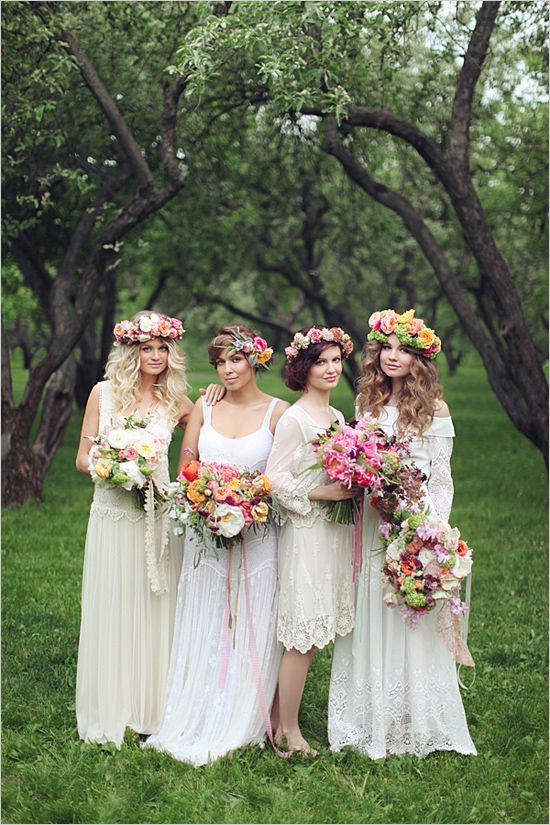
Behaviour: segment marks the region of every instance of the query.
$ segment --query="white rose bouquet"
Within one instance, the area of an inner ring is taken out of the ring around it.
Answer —
[[[160,460],[166,457],[171,437],[169,430],[161,424],[155,422],[151,415],[142,420],[137,414],[126,417],[122,417],[115,422],[116,426],[106,428],[93,439],[88,459],[88,465],[92,479],[97,484],[104,487],[120,487],[129,491],[143,489],[150,478],[154,479],[154,475]]]

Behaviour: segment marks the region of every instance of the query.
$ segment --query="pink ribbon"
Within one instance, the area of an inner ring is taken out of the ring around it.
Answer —
[[[354,544],[353,567],[353,582],[355,582],[357,574],[357,567],[359,567],[359,573],[362,573],[363,556],[362,539],[364,515],[364,494],[361,498],[358,518],[354,522]]]
[[[248,576],[247,571],[247,560],[244,539],[241,539],[240,551],[243,568],[245,587],[246,614],[252,670],[258,701],[264,724],[270,742],[277,755],[283,758],[288,758],[292,753],[279,750],[275,742],[271,723],[270,714],[268,709],[262,682],[256,640],[253,625]],[[219,686],[222,691],[225,687],[227,677],[230,652],[230,641],[232,618],[230,602],[231,596],[230,580],[232,561],[232,553],[227,552],[227,594],[223,620],[222,655],[219,677]]]

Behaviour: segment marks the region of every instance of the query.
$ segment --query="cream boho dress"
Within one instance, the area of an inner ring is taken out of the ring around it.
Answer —
[[[113,742],[120,748],[126,726],[139,733],[150,733],[158,727],[163,706],[172,637],[177,585],[183,550],[182,542],[170,533],[159,569],[166,583],[166,592],[152,593],[145,551],[145,515],[136,504],[133,494],[121,489],[109,489],[96,486],[91,507],[85,548],[82,593],[82,612],[77,672],[76,709],[79,736],[84,740],[98,743]],[[111,385],[108,381],[100,383],[99,430],[111,423],[112,411]],[[155,556],[160,559],[161,516],[155,523]],[[164,484],[169,481],[167,458],[154,477]],[[166,423],[160,407],[157,414],[160,423]]]
[[[194,567],[194,559],[198,546],[191,530],[185,536],[185,553],[179,586],[173,646],[164,714],[159,729],[142,746],[171,754],[176,759],[199,767],[236,749],[250,745],[264,745],[266,726],[265,716],[273,701],[282,649],[276,641],[277,590],[277,534],[272,526],[265,534],[250,527],[244,530],[244,555],[237,543],[230,551],[218,550],[219,558],[212,549]],[[264,471],[273,440],[269,425],[273,411],[279,399],[274,398],[268,406],[261,428],[243,437],[229,438],[216,431],[211,422],[212,407],[203,402],[204,422],[200,432],[198,448],[200,460],[233,464],[243,469]],[[231,603],[232,627],[228,632],[227,604]]]
[[[279,575],[280,591],[277,630],[277,638],[288,649],[295,648],[304,653],[313,646],[323,648],[338,635],[344,636],[352,631],[354,620],[354,590],[352,582],[352,530],[351,526],[332,523],[327,520],[327,503],[308,500],[308,494],[313,488],[330,482],[323,469],[303,472],[317,462],[314,448],[309,442],[317,437],[324,429],[316,424],[305,409],[295,404],[284,413],[277,426],[273,448],[265,471],[272,481],[274,494],[280,508],[282,521],[279,538]],[[331,407],[334,418],[342,425],[345,419],[340,412]]]
[[[405,627],[399,608],[390,608],[382,601],[386,592],[382,571],[385,556],[378,532],[379,515],[366,501],[363,537],[363,569],[357,583],[357,610],[354,633],[335,643],[329,696],[328,737],[332,751],[339,751],[346,745],[376,760],[391,754],[409,753],[423,758],[434,750],[453,750],[463,754],[477,754],[469,733],[459,688],[455,662],[437,630],[437,608],[420,619],[415,629]],[[426,474],[426,502],[430,510],[445,521],[449,519],[453,496],[453,486],[450,467],[454,428],[450,417],[435,417],[422,437],[414,437],[410,461]],[[387,434],[393,434],[398,412],[396,407],[386,406],[378,419]]]

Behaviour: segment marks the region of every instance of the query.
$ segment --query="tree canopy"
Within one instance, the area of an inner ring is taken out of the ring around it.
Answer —
[[[542,370],[547,333],[547,17],[544,3],[367,2],[83,3],[12,3],[3,6],[4,320],[11,346],[22,346],[31,372],[25,398],[27,434],[50,376],[65,369],[64,394],[69,402],[76,384],[80,402],[100,375],[116,313],[130,314],[147,304],[185,317],[191,351],[211,335],[216,322],[239,316],[257,325],[280,348],[292,330],[315,320],[347,326],[360,347],[371,310],[384,306],[415,307],[441,332],[452,370],[472,343],[482,354],[493,387],[517,427],[545,451],[545,390]]]

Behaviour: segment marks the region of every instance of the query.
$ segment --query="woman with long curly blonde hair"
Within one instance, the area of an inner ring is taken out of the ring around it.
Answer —
[[[383,572],[384,555],[379,534],[379,515],[366,500],[363,536],[364,567],[358,580],[354,632],[335,641],[329,700],[329,739],[332,750],[339,751],[346,745],[376,760],[392,754],[410,753],[422,757],[435,750],[454,750],[464,754],[475,754],[476,750],[469,733],[459,688],[454,659],[437,629],[437,609],[426,615],[414,630],[405,626],[399,611],[390,609],[384,602]],[[453,488],[450,466],[454,429],[447,405],[444,401],[434,360],[441,348],[440,338],[412,310],[399,314],[392,310],[383,310],[372,314],[368,322],[371,328],[364,351],[356,405],[359,414],[372,413],[386,434],[410,435],[410,460],[426,475],[424,498],[427,510],[447,522],[451,511]]]
[[[111,742],[120,747],[127,726],[137,734],[147,734],[156,729],[160,720],[171,646],[176,596],[183,548],[174,535],[166,535],[164,516],[151,513],[152,531],[148,534],[146,514],[136,503],[133,492],[120,487],[104,487],[96,485],[92,502],[85,549],[82,594],[82,614],[78,660],[76,707],[79,734],[82,739],[98,743]],[[186,395],[185,357],[177,345],[185,332],[179,319],[145,311],[117,324],[113,330],[116,341],[107,361],[106,380],[93,387],[87,403],[76,464],[81,472],[90,475],[89,456],[92,439],[99,433],[123,426],[121,419],[134,414],[168,443],[176,423],[184,424],[194,406]],[[155,472],[155,485],[162,487],[168,482],[168,457],[163,455]],[[132,455],[118,457],[130,465]]]

